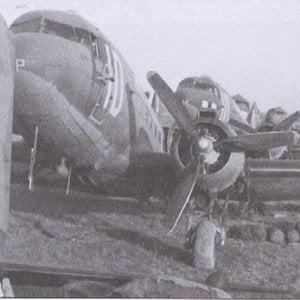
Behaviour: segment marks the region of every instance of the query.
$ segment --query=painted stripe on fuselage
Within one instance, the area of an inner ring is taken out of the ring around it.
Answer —
[[[220,96],[222,106],[221,111],[220,118],[219,116],[220,121],[224,122],[228,122],[230,117],[230,98],[219,88],[218,87]]]
[[[111,51],[109,46],[105,42],[105,48],[108,60],[107,65],[109,72],[108,77],[113,79],[113,81],[107,80],[108,87],[106,97],[103,106],[104,109],[108,108],[111,101],[111,104],[109,109],[109,113],[115,118],[121,110],[124,99],[124,75],[121,61],[118,54],[114,50]],[[112,87],[114,90],[112,95]],[[113,63],[111,62],[113,57]]]
[[[108,62],[107,65],[107,67],[109,71],[108,77],[111,78],[113,77],[112,62],[110,50],[107,44],[105,44],[105,48]],[[108,107],[109,103],[110,99],[111,101],[111,96],[112,84],[111,80],[108,80],[107,83],[108,87],[107,88],[107,92],[105,100],[103,106],[105,110]]]
[[[110,110],[110,114],[115,117],[121,110],[124,98],[124,76],[123,71],[122,64],[118,55],[113,50],[112,54],[114,59],[115,75],[115,85],[113,97],[113,101]]]
[[[225,104],[223,95],[221,94],[221,90],[220,92],[219,95],[220,93],[221,105],[221,111],[219,119],[224,122],[225,116]]]

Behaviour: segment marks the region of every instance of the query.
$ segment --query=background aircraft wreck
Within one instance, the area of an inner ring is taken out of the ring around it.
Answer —
[[[74,178],[101,191],[126,190],[126,193],[141,198],[146,198],[154,194],[169,198],[165,224],[170,231],[174,230],[195,189],[200,194],[208,194],[208,203],[197,203],[199,207],[205,206],[206,215],[210,218],[218,199],[218,194],[233,186],[244,170],[245,158],[254,154],[264,155],[270,149],[294,144],[299,136],[294,132],[286,130],[288,125],[297,115],[289,117],[273,127],[270,132],[260,132],[251,126],[243,117],[238,106],[222,88],[207,78],[187,78],[180,83],[175,94],[158,74],[153,72],[148,74],[148,79],[154,90],[177,122],[170,129],[167,142],[165,144],[163,128],[158,119],[156,105],[151,105],[155,96],[147,98],[136,82],[130,69],[120,54],[104,36],[93,26],[77,15],[53,11],[37,11],[28,13],[18,18],[11,26],[13,44],[15,48],[16,62],[14,108],[14,129],[32,146],[29,179],[30,189],[34,183],[34,170],[36,162],[53,164],[60,175],[68,180],[68,188]],[[214,226],[213,230],[217,230],[220,226]],[[169,152],[164,152],[166,145]]]

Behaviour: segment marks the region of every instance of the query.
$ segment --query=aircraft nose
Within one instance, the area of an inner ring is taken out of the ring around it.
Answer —
[[[28,87],[27,93],[38,101],[38,94],[33,95],[28,85],[28,77],[36,78],[36,82],[43,82],[44,85],[49,85],[55,87],[59,93],[65,97],[69,103],[85,114],[90,113],[90,107],[95,103],[97,98],[100,93],[101,86],[93,85],[94,79],[94,68],[91,54],[89,49],[79,43],[74,42],[54,36],[45,34],[32,35],[24,33],[13,34],[13,43],[15,47],[16,58],[23,63],[18,65],[18,69],[16,73],[16,89],[23,92],[24,88]],[[32,84],[36,85],[33,79]]]

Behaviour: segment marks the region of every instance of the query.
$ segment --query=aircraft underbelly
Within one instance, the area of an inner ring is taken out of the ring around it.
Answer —
[[[52,83],[44,80],[36,75],[26,71],[19,71],[16,76],[15,112],[19,122],[26,125],[19,129],[25,137],[31,134],[33,136],[35,125],[39,126],[39,133],[42,140],[52,151],[54,157],[60,155],[77,162],[82,167],[94,166],[97,171],[97,180],[104,181],[111,180],[122,173],[127,169],[129,163],[126,149],[124,149],[125,153],[116,152],[115,148],[104,135],[100,129],[96,127],[74,107],[69,103],[67,98],[61,93],[57,89]]]

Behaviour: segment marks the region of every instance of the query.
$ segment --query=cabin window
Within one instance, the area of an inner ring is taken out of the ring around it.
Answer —
[[[34,19],[21,23],[15,23],[11,25],[11,28],[12,32],[16,33],[27,32],[39,32],[41,25],[41,18],[37,18],[39,19]]]
[[[65,38],[70,40],[74,40],[75,39],[74,32],[74,28],[71,26],[64,24],[51,21],[46,19],[44,22],[45,22],[44,31],[44,33],[50,33],[48,34],[54,35]]]

